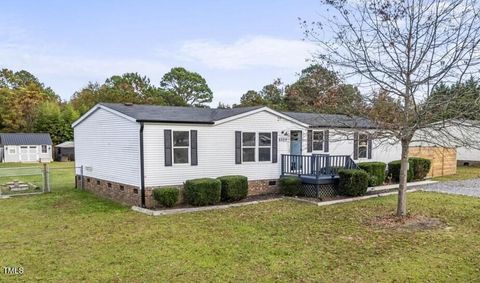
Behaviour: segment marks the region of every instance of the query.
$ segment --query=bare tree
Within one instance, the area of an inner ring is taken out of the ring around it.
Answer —
[[[475,0],[451,0],[447,1],[425,0],[372,0],[358,1],[336,0],[323,0],[325,10],[319,21],[310,23],[303,22],[307,38],[319,44],[319,50],[315,57],[321,63],[345,75],[349,83],[358,83],[365,99],[370,100],[376,98],[371,93],[383,92],[388,94],[396,104],[393,112],[374,111],[370,117],[379,127],[381,136],[389,135],[401,143],[401,166],[397,213],[398,216],[405,216],[407,212],[406,189],[409,145],[416,140],[453,143],[472,146],[474,142],[456,135],[448,135],[451,124],[467,125],[465,117],[473,111],[474,107],[448,107],[449,101],[454,101],[457,97],[440,98],[432,95],[434,89],[441,83],[457,82],[478,72],[480,32],[479,3]],[[468,123],[467,128],[477,126],[477,123]],[[445,139],[437,139],[440,135]]]

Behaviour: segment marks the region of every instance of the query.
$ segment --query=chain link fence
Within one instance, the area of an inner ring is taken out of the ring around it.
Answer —
[[[23,164],[17,165],[10,167],[0,167],[0,197],[47,193],[52,191],[59,192],[75,188],[75,170],[74,163],[66,163],[38,164],[34,164],[26,166]]]

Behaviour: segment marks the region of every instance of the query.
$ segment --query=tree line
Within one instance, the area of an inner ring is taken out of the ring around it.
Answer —
[[[46,86],[32,74],[24,70],[16,72],[6,69],[0,70],[0,132],[49,132],[55,145],[73,139],[72,123],[99,102],[147,104],[174,106],[208,107],[213,98],[213,94],[206,81],[200,74],[176,66],[163,76],[157,87],[150,79],[137,73],[127,73],[107,78],[104,83],[90,82],[82,89],[74,93],[69,101],[63,101],[51,88]],[[397,100],[384,89],[372,94],[368,102],[357,87],[343,82],[336,73],[315,63],[300,71],[296,81],[288,85],[277,79],[258,90],[249,90],[242,95],[238,104],[228,105],[219,102],[218,108],[258,106],[266,106],[279,111],[314,112],[336,114],[357,115],[373,117],[381,116],[393,123],[397,120],[395,113],[400,113]],[[435,119],[448,119],[448,113],[468,105],[478,105],[477,101],[480,96],[480,86],[477,79],[472,78],[468,81],[451,85],[443,84],[437,86],[432,96],[436,101],[444,101],[449,103],[436,103],[452,111],[437,111],[443,115]],[[474,114],[469,114],[464,118],[475,119]],[[453,101],[448,101],[452,97],[461,97]]]

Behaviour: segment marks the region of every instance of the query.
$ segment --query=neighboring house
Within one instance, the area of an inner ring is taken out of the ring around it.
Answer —
[[[52,161],[52,142],[49,133],[0,133],[0,158],[1,162],[32,162],[45,161],[49,162]]]
[[[62,143],[55,146],[55,160],[58,161],[73,161],[75,160],[74,155],[74,142],[72,141],[68,141]]]
[[[468,120],[463,120],[453,119],[435,123],[431,129],[420,131],[418,131],[415,138],[421,141],[415,143],[424,146],[436,146],[440,145],[456,149],[456,162],[461,166],[475,165],[476,166],[480,165],[480,126],[478,121]],[[442,128],[442,131],[437,130]]]
[[[319,172],[325,168],[322,161],[333,167],[349,167],[353,162],[370,161],[391,161],[400,157],[399,146],[382,143],[369,138],[374,126],[370,121],[337,115],[280,112],[264,107],[256,107],[225,109],[194,108],[102,103],[95,106],[72,125],[74,130],[77,185],[96,193],[128,204],[152,206],[152,189],[156,187],[180,186],[188,179],[229,175],[244,175],[249,178],[249,194],[269,193],[276,190],[276,180],[283,174],[308,170]],[[307,156],[308,160],[301,160],[299,156]]]

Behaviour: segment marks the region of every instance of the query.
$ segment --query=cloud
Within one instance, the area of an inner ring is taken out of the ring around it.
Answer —
[[[254,37],[243,38],[231,43],[223,43],[211,40],[197,40],[189,41],[183,44],[179,51],[182,57],[187,60],[198,61],[210,68],[229,70],[247,69],[257,67],[262,67],[285,68],[298,70],[302,68],[306,65],[306,59],[310,59],[317,47],[312,43],[299,40],[294,40],[263,36],[256,36]]]

